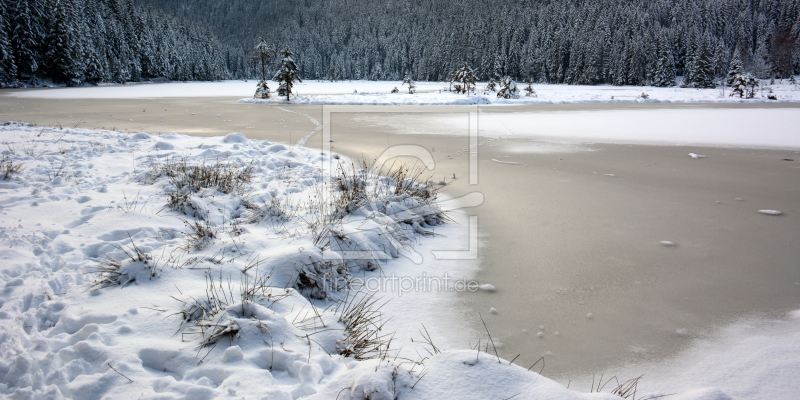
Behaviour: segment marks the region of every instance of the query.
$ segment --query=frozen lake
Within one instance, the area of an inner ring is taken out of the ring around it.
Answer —
[[[750,315],[781,316],[800,305],[800,143],[796,129],[800,108],[793,104],[769,105],[577,105],[481,107],[478,155],[479,184],[469,185],[467,118],[464,114],[411,114],[400,106],[383,113],[338,113],[332,120],[333,151],[355,158],[373,159],[390,146],[412,144],[428,149],[436,162],[433,180],[458,178],[442,192],[453,197],[479,191],[486,200],[467,212],[478,216],[481,270],[476,278],[497,288],[496,292],[464,293],[460,311],[476,330],[483,328],[477,315],[482,313],[503,357],[530,364],[545,355],[545,375],[566,380],[590,379],[591,373],[612,372],[626,362],[664,359],[733,320]],[[315,129],[313,120],[322,121],[322,106],[277,106],[235,103],[236,98],[90,99],[40,99],[0,97],[0,120],[16,119],[46,125],[211,135],[241,132],[250,137],[293,143]],[[630,139],[639,132],[658,132],[648,140]],[[308,140],[308,147],[323,147],[321,134]],[[781,217],[759,214],[760,209],[782,210]],[[707,156],[693,160],[688,153]]]

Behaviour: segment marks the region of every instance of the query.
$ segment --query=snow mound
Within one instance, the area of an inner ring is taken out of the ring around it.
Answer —
[[[226,135],[223,140],[224,143],[246,143],[248,140],[246,136],[244,134],[240,133],[231,133],[227,135]]]

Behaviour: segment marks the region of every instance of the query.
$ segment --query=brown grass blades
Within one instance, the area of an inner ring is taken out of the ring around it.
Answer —
[[[88,273],[99,273],[99,278],[93,282],[89,289],[110,287],[118,285],[124,287],[135,281],[140,277],[144,275],[151,279],[157,276],[159,271],[159,263],[153,259],[153,257],[137,246],[129,233],[129,239],[131,243],[128,247],[117,245],[114,246],[124,253],[131,261],[126,262],[107,257],[102,258],[96,267]]]
[[[422,329],[419,331],[423,339],[421,340],[416,340],[412,338],[411,339],[412,342],[416,342],[421,343],[426,345],[431,348],[426,350],[430,356],[443,352],[434,344],[430,334],[427,329],[422,323]]]
[[[231,162],[226,163],[218,160],[212,163],[200,162],[193,162],[189,157],[168,159],[164,162],[152,161],[149,165],[149,169],[142,178],[142,182],[149,184],[153,183],[162,176],[166,176],[171,184],[179,191],[196,192],[202,189],[214,189],[227,194],[242,194],[246,192],[247,186],[252,180],[253,167],[249,165],[244,165]]]
[[[191,221],[183,220],[184,224],[190,229],[186,234],[187,242],[184,248],[188,251],[193,249],[198,251],[203,249],[217,237],[218,228],[212,227],[208,221]]]
[[[337,343],[337,352],[346,357],[352,357],[359,360],[380,358],[385,359],[390,351],[393,334],[382,333],[383,327],[389,320],[383,320],[383,315],[380,310],[386,303],[378,305],[379,299],[374,297],[374,294],[363,294],[359,293],[338,304],[335,310],[340,316],[338,320],[345,325],[346,337]]]
[[[0,160],[0,179],[5,180],[11,179],[12,174],[21,173],[24,169],[23,164],[13,161],[15,159],[5,156]]]
[[[600,378],[597,382],[597,386],[595,386],[595,380],[593,375],[593,379],[591,392],[595,392],[600,393],[607,385],[613,381],[616,384],[610,393],[626,399],[636,400],[636,395],[639,381],[643,378],[643,375],[628,380],[620,383],[617,377],[613,376],[603,383],[602,374]],[[662,395],[664,396],[652,397],[645,400],[669,396],[672,395]]]
[[[385,175],[391,178],[396,183],[395,190],[396,195],[405,194],[413,197],[417,197],[429,201],[435,200],[437,196],[438,188],[430,183],[430,177],[426,178],[422,176],[426,171],[424,167],[416,166],[409,167],[403,164],[395,169],[392,165]]]

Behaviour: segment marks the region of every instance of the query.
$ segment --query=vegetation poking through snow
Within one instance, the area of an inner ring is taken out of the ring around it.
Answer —
[[[187,241],[186,250],[202,250],[213,241],[217,237],[218,229],[210,225],[208,221],[183,221],[189,230],[186,234]]]
[[[337,307],[336,312],[339,316],[339,321],[345,325],[346,336],[337,343],[337,352],[342,355],[360,360],[377,358],[384,359],[389,355],[394,334],[382,332],[383,328],[387,321],[380,310],[385,303],[379,304],[380,298],[374,298],[374,294],[357,294],[344,301]]]
[[[5,180],[11,179],[12,175],[24,171],[24,166],[20,163],[15,161],[13,157],[3,156],[0,160],[0,179]]]
[[[158,264],[148,252],[136,245],[133,239],[129,236],[130,242],[129,246],[116,245],[117,249],[122,252],[127,259],[118,260],[107,255],[89,272],[99,274],[98,278],[92,282],[90,289],[99,288],[104,288],[112,286],[119,286],[124,287],[131,283],[136,282],[144,278],[151,279],[158,276],[160,269]]]

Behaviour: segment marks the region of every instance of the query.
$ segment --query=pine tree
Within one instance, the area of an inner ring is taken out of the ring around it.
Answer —
[[[744,73],[740,73],[734,76],[730,84],[731,88],[732,88],[730,96],[737,96],[741,98],[745,98],[750,99],[755,97],[756,88],[759,86],[758,80],[750,74]]]
[[[68,0],[59,0],[54,4],[52,29],[47,36],[48,52],[44,55],[45,65],[50,76],[54,81],[71,85],[79,84],[81,82],[82,72],[80,55],[82,51],[79,45],[78,36],[75,24],[77,19],[73,3]]]
[[[487,92],[491,91],[492,92],[496,92],[497,90],[497,83],[492,77],[488,82],[485,91]]]
[[[257,85],[257,89],[255,93],[254,98],[259,99],[266,99],[270,97],[270,89],[267,84],[266,80],[261,79]]]
[[[257,44],[253,50],[253,57],[259,64],[261,72],[261,80],[266,82],[267,78],[267,68],[271,59],[276,56],[276,51],[270,47],[266,42],[264,38],[260,38]]]
[[[43,37],[43,33],[39,23],[40,18],[38,14],[39,10],[35,7],[31,7],[31,0],[18,0],[12,23],[11,44],[13,54],[17,68],[17,76],[23,80],[32,80],[39,69],[39,62],[38,43]]]
[[[460,88],[457,84],[456,89],[457,92],[469,94],[474,89],[476,78],[472,69],[468,64],[469,63],[464,62],[460,68],[454,72],[453,77],[453,82],[461,82]]]
[[[408,85],[408,90],[409,94],[414,94],[416,88],[415,83],[407,74],[404,78],[402,85]]]
[[[725,84],[732,87],[735,77],[745,74],[744,73],[743,65],[738,47],[737,47],[730,62],[729,68]]]
[[[296,64],[292,57],[294,55],[287,46],[282,52],[281,50],[282,60],[278,71],[273,79],[279,83],[278,94],[281,96],[286,96],[288,102],[290,100],[290,95],[295,82],[302,82],[298,75],[298,69]]]
[[[687,87],[702,88],[713,88],[716,86],[714,82],[714,69],[712,56],[712,50],[709,45],[708,41],[704,36],[700,41],[693,56],[691,61],[689,74],[685,75],[685,83]]]
[[[767,53],[767,49],[764,43],[760,43],[756,49],[755,53],[753,55],[753,60],[752,67],[749,69],[757,79],[767,79],[772,77],[772,67],[767,59],[768,55]]]
[[[510,77],[507,76],[501,79],[501,87],[497,94],[497,98],[511,99],[515,99],[519,98],[519,91],[517,87],[516,82]]]
[[[5,87],[6,85],[10,85],[16,80],[17,68],[14,59],[7,29],[8,25],[7,17],[9,13],[3,0],[0,0],[0,87]]]
[[[655,64],[655,71],[654,71],[651,84],[658,87],[669,87],[675,85],[675,71],[673,54],[669,42],[663,33],[658,42],[657,51],[657,56]]]
[[[527,97],[537,97],[536,93],[533,87],[532,86],[532,82],[530,78],[529,78],[525,81],[526,85],[524,89],[526,98]]]

